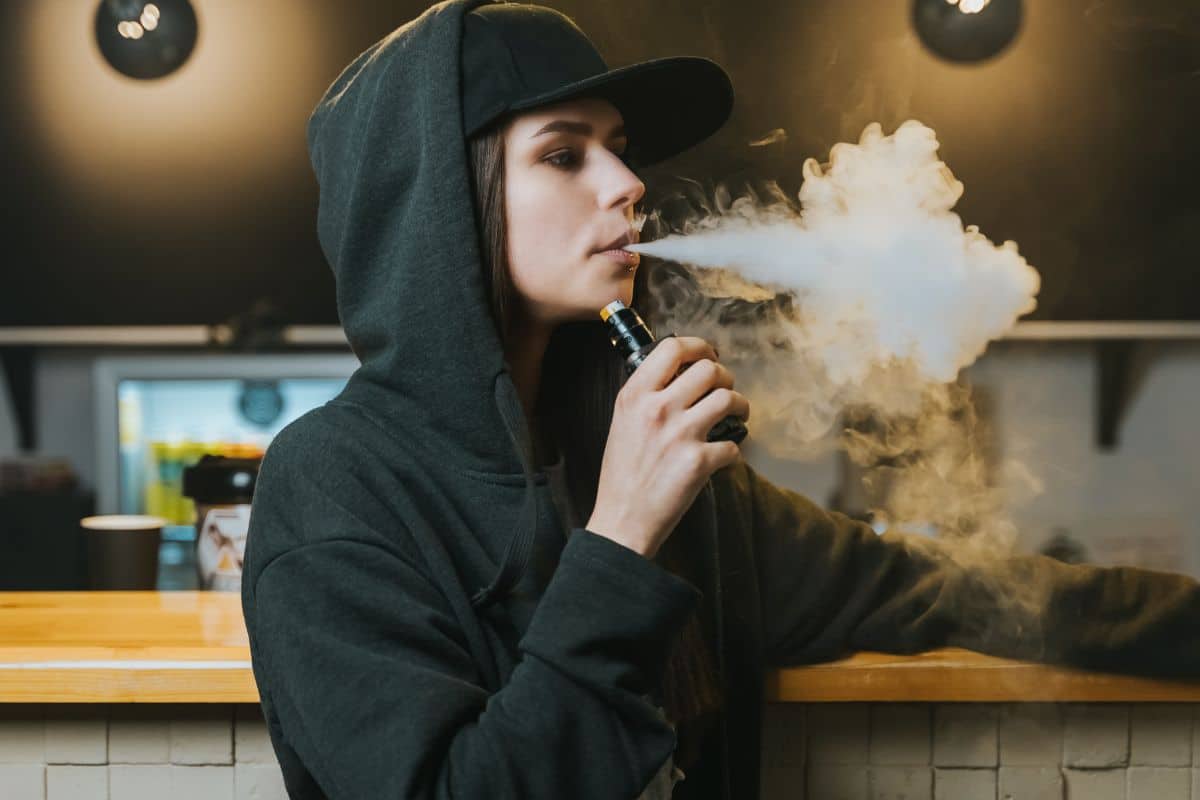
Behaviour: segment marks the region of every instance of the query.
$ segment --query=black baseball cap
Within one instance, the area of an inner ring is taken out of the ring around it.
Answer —
[[[464,133],[468,138],[506,114],[579,97],[599,97],[610,101],[623,116],[628,140],[626,159],[632,166],[648,166],[688,149],[714,133],[728,119],[733,103],[732,83],[722,67],[703,57],[667,57],[609,70],[596,48],[572,19],[557,10],[525,3],[495,2],[482,5],[465,14],[461,56]]]

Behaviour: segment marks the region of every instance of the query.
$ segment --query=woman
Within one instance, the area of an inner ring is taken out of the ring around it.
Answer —
[[[707,343],[687,335],[666,339],[626,382],[596,313],[614,297],[636,304],[642,280],[634,262],[609,251],[627,235],[644,188],[632,170],[678,153],[712,133],[729,115],[733,95],[724,72],[704,59],[664,59],[611,72],[572,21],[547,8],[449,0],[363,52],[334,82],[309,121],[309,148],[321,191],[317,231],[335,273],[341,322],[362,364],[337,398],[285,428],[267,451],[256,488],[243,577],[243,604],[264,716],[292,798],[754,798],[758,791],[758,733],[764,668],[830,658],[858,649],[908,652],[952,644],[1003,655],[1150,674],[1198,675],[1200,588],[1187,578],[1135,570],[1070,567],[1042,558],[1014,559],[986,575],[959,567],[930,543],[875,532],[766,481],[738,458],[736,444],[705,442],[704,432],[727,413],[748,417],[749,407]],[[1004,603],[1015,584],[1042,587],[1036,603],[1011,608]]]

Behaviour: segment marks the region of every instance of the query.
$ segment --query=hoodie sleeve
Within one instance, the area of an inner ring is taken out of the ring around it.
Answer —
[[[451,603],[416,563],[397,549],[354,538],[331,538],[290,548],[262,567],[246,600],[257,682],[276,713],[284,737],[327,796],[339,798],[595,798],[636,797],[673,750],[676,735],[643,698],[664,670],[668,646],[701,596],[694,587],[631,550],[583,529],[574,530],[519,647],[522,655],[506,684],[495,693],[485,690]],[[259,523],[328,528],[340,518],[349,532],[361,523],[325,498],[314,514],[312,500],[303,514],[255,509]]]
[[[1107,671],[1165,677],[1200,677],[1200,584],[1185,576],[1134,568],[1068,565],[1038,554],[991,559],[949,549],[945,543],[916,535],[876,534],[869,525],[822,509],[798,493],[774,485],[745,465],[743,489],[750,503],[752,544],[757,561],[768,663],[781,666],[832,659],[860,650],[911,653],[951,645],[992,655]]]

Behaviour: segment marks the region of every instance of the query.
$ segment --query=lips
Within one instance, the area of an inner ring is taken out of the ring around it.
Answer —
[[[594,252],[599,253],[612,250],[620,250],[628,244],[635,243],[638,239],[637,235],[627,231],[625,233],[609,243],[596,249]]]
[[[620,249],[610,249],[612,250],[601,251],[598,255],[609,258],[616,262],[621,264],[628,268],[637,267],[640,263],[640,254]]]

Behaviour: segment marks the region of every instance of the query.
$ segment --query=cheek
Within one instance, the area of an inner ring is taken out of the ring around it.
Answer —
[[[559,292],[558,286],[560,267],[553,255],[556,251],[561,251],[559,243],[555,240],[557,220],[541,199],[540,193],[529,191],[508,191],[506,198],[506,207],[509,271],[516,289],[521,295],[539,305],[550,304]]]
[[[510,240],[531,244],[541,243],[544,248],[561,248],[573,230],[578,230],[578,221],[573,219],[572,197],[553,181],[539,180],[533,177],[510,183],[506,196],[506,208]]]
[[[575,270],[571,268],[581,247],[579,237],[584,225],[561,187],[526,177],[507,186],[506,207],[509,263],[516,286],[529,296],[545,294],[562,284]]]

